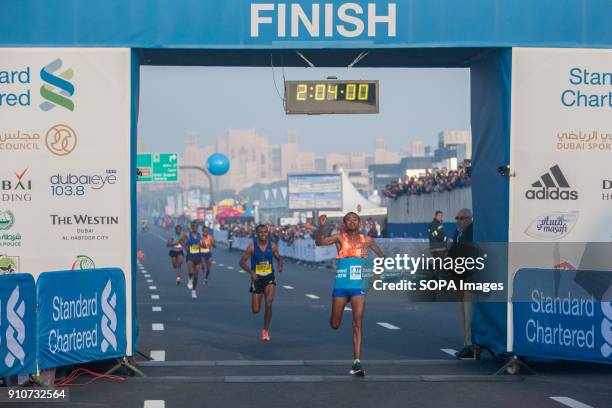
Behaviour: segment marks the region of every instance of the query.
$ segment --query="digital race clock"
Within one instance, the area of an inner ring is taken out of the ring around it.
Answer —
[[[356,114],[379,113],[379,80],[359,80],[349,81],[327,80],[319,81],[285,81],[285,109],[287,114]]]

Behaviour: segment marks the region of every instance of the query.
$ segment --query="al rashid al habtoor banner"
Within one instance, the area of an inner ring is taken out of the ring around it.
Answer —
[[[52,339],[39,338],[41,346],[59,350],[63,349],[100,358],[121,356],[132,352],[131,243],[131,58],[129,49],[33,48],[0,48],[0,156],[2,160],[0,175],[0,260],[4,273],[26,272],[38,279],[43,272],[119,268],[124,276],[115,276],[100,282],[98,286],[84,288],[47,286],[58,292],[48,302],[54,308],[50,313],[67,337],[58,336],[59,328],[55,332],[55,346]],[[87,342],[71,333],[84,310],[93,321]],[[114,318],[110,325],[108,318],[116,312],[124,313],[118,320],[123,327],[118,327]],[[102,330],[111,327],[112,333],[103,336]],[[65,308],[70,308],[74,316],[66,317]],[[102,304],[114,309],[103,311]],[[114,338],[124,344],[113,343]],[[101,327],[100,322],[106,322],[106,327]],[[105,339],[111,340],[112,348]]]

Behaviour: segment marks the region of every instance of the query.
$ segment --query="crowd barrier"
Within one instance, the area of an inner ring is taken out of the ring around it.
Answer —
[[[333,245],[321,247],[316,246],[314,239],[303,239],[294,241],[290,244],[281,240],[278,244],[279,251],[283,257],[294,259],[307,262],[324,262],[336,258],[337,254],[337,248]],[[381,248],[385,254],[393,254],[402,253],[415,254],[428,253],[422,251],[428,251],[428,245],[425,240],[412,238],[376,238],[375,241]],[[247,246],[254,240],[252,238],[244,237],[234,237],[233,247],[242,250],[246,250]],[[214,231],[214,240],[228,245],[227,231],[225,230]]]
[[[42,370],[73,364],[123,357],[127,354],[126,294],[124,273],[118,267],[88,270],[49,272],[42,273],[35,284],[31,274],[12,274],[0,275],[0,378],[18,374],[34,374],[37,367]]]

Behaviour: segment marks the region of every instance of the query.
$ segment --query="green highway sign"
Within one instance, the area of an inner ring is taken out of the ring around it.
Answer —
[[[139,153],[137,156],[137,182],[178,182],[178,153]]]

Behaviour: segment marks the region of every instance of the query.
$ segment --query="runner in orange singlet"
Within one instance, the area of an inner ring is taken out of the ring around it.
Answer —
[[[384,257],[384,253],[376,243],[371,238],[359,232],[360,219],[357,213],[349,212],[343,218],[345,232],[328,237],[324,237],[324,227],[327,218],[325,214],[319,217],[319,225],[316,237],[316,246],[323,246],[335,244],[338,251],[338,258],[366,258],[370,248],[380,257]],[[364,376],[365,372],[362,367],[360,360],[362,337],[362,326],[365,309],[365,291],[358,289],[334,289],[332,296],[332,312],[330,320],[330,325],[334,330],[340,327],[345,307],[350,300],[353,319],[353,341],[354,359],[350,374],[358,376]]]

